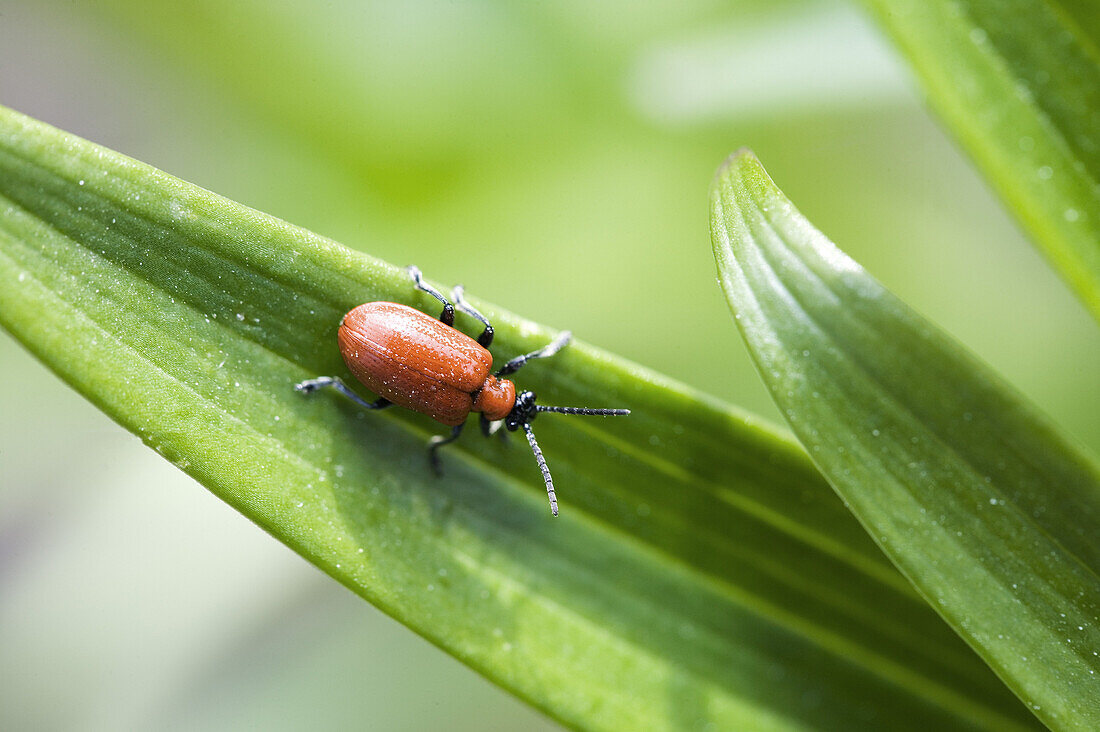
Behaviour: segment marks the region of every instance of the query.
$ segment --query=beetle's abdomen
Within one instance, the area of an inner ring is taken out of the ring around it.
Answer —
[[[391,302],[371,302],[356,307],[344,317],[338,332],[339,347],[349,370],[372,391],[397,405],[423,413],[444,424],[453,426],[464,422],[473,405],[472,393],[483,387],[492,365],[492,355],[470,337],[413,308]]]

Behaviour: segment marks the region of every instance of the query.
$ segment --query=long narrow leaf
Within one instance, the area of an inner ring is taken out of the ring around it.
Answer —
[[[397,409],[367,413],[331,394],[300,395],[291,385],[314,374],[346,374],[334,340],[341,314],[360,302],[387,298],[435,311],[439,304],[415,290],[402,271],[9,111],[0,110],[0,322],[63,378],[174,463],[333,577],[481,672],[567,724],[584,729],[736,729],[851,728],[871,723],[914,729],[975,726],[994,730],[1027,727],[1031,717],[924,604],[866,536],[792,441],[678,385],[578,343],[516,376],[548,403],[632,408],[631,417],[608,419],[543,415],[534,425],[554,471],[562,515],[551,518],[539,473],[526,446],[467,434],[444,454],[445,477],[436,479],[428,468],[423,442],[442,428],[427,418]],[[503,358],[544,344],[548,330],[476,301],[492,318],[499,334],[493,350]],[[637,318],[640,310],[626,305],[608,318]]]
[[[918,72],[932,106],[938,111],[1030,234],[1096,317],[1100,316],[1100,119],[1100,59],[1098,15],[1084,3],[1047,0],[903,0],[865,0]]]
[[[1100,729],[1100,471],[985,367],[889,293],[806,221],[770,180],[754,156],[744,152],[732,157],[720,173],[712,197],[712,234],[721,283],[765,383],[812,458],[882,548],[925,597],[1045,723],[1059,729]]]

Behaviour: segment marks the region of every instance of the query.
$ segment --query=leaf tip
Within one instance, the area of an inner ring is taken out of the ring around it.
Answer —
[[[719,167],[715,175],[715,183],[728,176],[731,171],[736,171],[744,168],[746,164],[759,166],[760,164],[758,159],[751,149],[747,147],[742,147],[729,155]]]

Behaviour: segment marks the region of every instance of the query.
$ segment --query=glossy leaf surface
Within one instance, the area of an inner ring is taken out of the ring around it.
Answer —
[[[1044,722],[1062,730],[1100,727],[1100,477],[1096,465],[1065,440],[1018,395],[954,342],[903,304],[816,230],[775,186],[751,152],[733,156],[719,173],[712,195],[712,231],[721,284],[766,385],[810,455],[877,542],[918,589]]]
[[[1045,0],[945,0],[890,2],[886,0],[867,0],[875,14],[916,69],[930,101],[1026,229],[1096,317],[1100,318],[1100,46],[1100,18],[1095,3]]]

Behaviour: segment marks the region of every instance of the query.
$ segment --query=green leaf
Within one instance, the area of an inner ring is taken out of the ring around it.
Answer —
[[[1029,233],[1095,316],[1100,319],[1100,50],[1097,46],[1098,16],[1094,7],[1072,0],[1057,2],[1050,0],[902,0],[865,0],[916,70],[930,101]]]
[[[928,601],[1045,723],[1059,729],[1100,729],[1100,474],[1095,465],[1065,440],[988,369],[894,297],[808,223],[775,186],[751,152],[733,156],[720,172],[712,196],[712,236],[720,279],[737,322],[769,390],[814,461],[877,542]]]
[[[469,433],[444,454],[445,478],[431,476],[424,453],[424,440],[444,429],[424,417],[399,409],[367,413],[329,393],[303,397],[291,385],[312,375],[346,374],[333,337],[342,314],[362,301],[388,299],[435,311],[439,304],[413,289],[405,272],[10,111],[0,109],[0,322],[60,376],[166,457],[325,572],[482,673],[568,725],[586,729],[678,729],[711,724],[718,729],[846,729],[878,722],[896,728],[1026,728],[1033,720],[970,650],[949,631],[874,546],[792,440],[681,386],[580,343],[524,369],[518,380],[548,403],[632,408],[631,417],[607,419],[544,415],[535,426],[557,482],[562,517],[552,519],[537,468],[522,439],[510,447]],[[498,358],[543,346],[553,334],[542,327],[473,299],[495,321]],[[625,305],[615,318],[643,318],[645,309]]]

